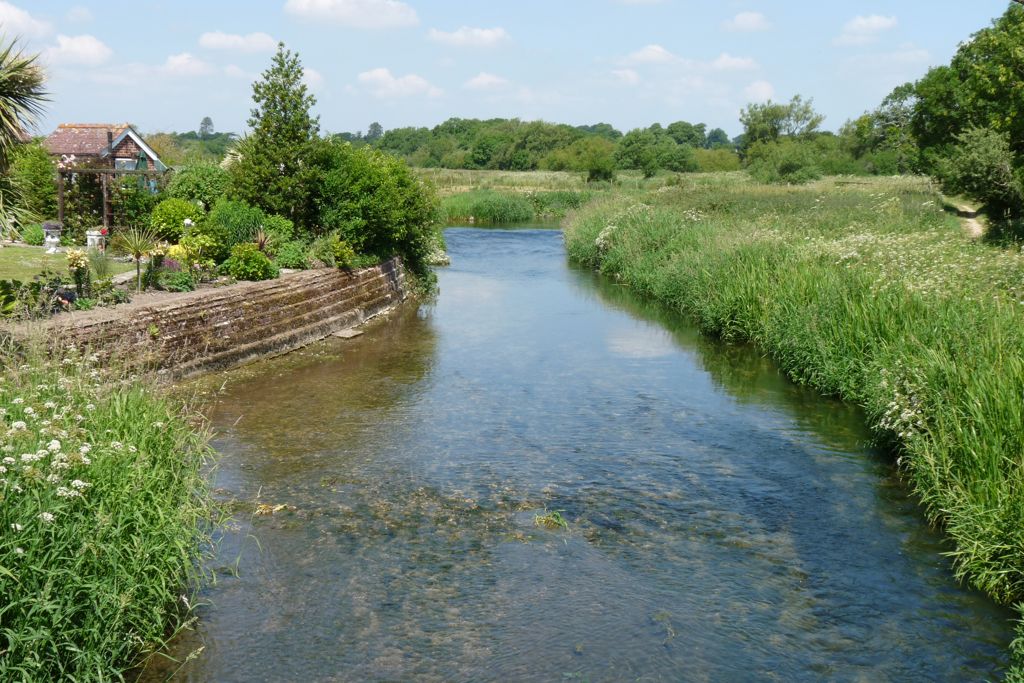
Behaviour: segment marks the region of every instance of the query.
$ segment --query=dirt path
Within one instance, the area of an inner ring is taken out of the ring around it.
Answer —
[[[963,226],[968,235],[973,239],[980,239],[983,235],[986,229],[977,218],[979,212],[966,205],[957,205],[957,211],[958,215],[963,221]]]

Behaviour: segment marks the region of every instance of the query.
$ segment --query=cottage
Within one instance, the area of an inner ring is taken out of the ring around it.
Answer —
[[[109,124],[82,124],[72,123],[59,125],[56,131],[46,138],[43,144],[50,154],[67,165],[80,167],[107,168],[119,171],[140,170],[164,171],[167,167],[134,129],[128,124],[115,125]]]

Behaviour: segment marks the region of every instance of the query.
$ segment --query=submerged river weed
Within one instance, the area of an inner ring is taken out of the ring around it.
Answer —
[[[97,357],[68,349],[60,357],[4,355],[0,391],[0,587],[0,679],[33,681],[54,680],[96,681],[117,679],[162,643],[170,631],[189,617],[191,593],[197,584],[199,554],[210,545],[204,528],[210,511],[201,466],[208,452],[205,437],[180,406],[146,383],[104,367]]]
[[[629,198],[622,197],[583,209],[569,220],[565,237],[571,257],[615,278],[640,293],[693,316],[703,329],[729,340],[750,341],[769,352],[795,381],[862,405],[877,436],[896,450],[899,462],[932,519],[943,524],[954,543],[951,553],[959,577],[1006,604],[1024,596],[1024,413],[1021,409],[1024,357],[1024,254],[969,240],[955,218],[943,212],[941,198],[926,179],[826,180],[799,188],[758,185],[738,175],[685,180],[683,186]]]

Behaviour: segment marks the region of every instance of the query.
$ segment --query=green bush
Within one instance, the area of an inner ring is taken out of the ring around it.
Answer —
[[[187,220],[193,225],[200,223],[203,218],[203,213],[196,205],[179,198],[170,198],[162,201],[154,208],[150,218],[150,226],[161,239],[177,242],[190,226],[186,225]]]
[[[957,143],[950,156],[938,166],[944,189],[955,194],[963,194],[983,202],[994,215],[1008,210],[1018,214],[1024,202],[1024,188],[1014,168],[1014,157],[1010,148],[1008,135],[983,128],[972,128],[957,137]]]
[[[218,200],[225,196],[227,190],[229,179],[228,173],[217,165],[205,163],[190,164],[175,172],[166,190],[168,196],[184,200],[194,205],[200,204],[204,211],[210,210]]]
[[[221,266],[221,271],[237,280],[259,281],[277,278],[279,274],[279,269],[255,244],[247,243],[240,243],[231,248],[231,255]]]
[[[354,267],[357,255],[355,251],[348,242],[337,237],[331,242],[331,248],[334,261],[337,268],[350,269]]]
[[[10,176],[20,191],[25,207],[40,220],[55,218],[57,214],[56,198],[57,194],[56,174],[53,159],[38,140],[27,144],[17,146],[11,158]]]
[[[320,229],[335,231],[359,253],[370,254],[383,258],[399,255],[413,272],[428,275],[427,260],[437,240],[436,199],[432,190],[414,175],[403,161],[382,152],[367,147],[355,149],[345,143],[322,142],[318,154],[323,173],[320,188]]]
[[[7,434],[5,457],[33,454],[14,468],[8,460],[0,489],[4,499],[0,511],[0,593],[3,605],[0,621],[0,681],[116,681],[189,616],[189,597],[199,581],[200,553],[210,542],[205,530],[211,512],[202,465],[210,450],[182,407],[148,386],[112,370],[110,362],[64,350],[62,362],[50,362],[51,356],[40,350],[18,360],[3,358],[0,428]]]
[[[299,269],[305,269],[309,268],[309,260],[307,253],[309,246],[300,240],[292,240],[287,242],[279,243],[275,248],[275,255],[273,260],[280,268]]]
[[[694,150],[695,159],[698,167],[701,172],[736,171],[741,169],[740,157],[733,150],[720,148],[718,149],[698,149]]]
[[[257,231],[261,229],[267,219],[263,211],[240,200],[221,199],[214,206],[207,217],[206,224],[223,236],[226,244],[229,249],[236,245],[252,241]]]
[[[753,177],[761,182],[781,184],[800,184],[815,180],[823,175],[818,163],[819,159],[813,144],[808,142],[785,139],[777,142],[758,142],[750,147],[748,159],[748,170]]]
[[[262,230],[271,237],[274,242],[279,244],[293,239],[295,232],[294,224],[287,218],[277,215],[264,215],[261,225]]]
[[[182,292],[193,291],[196,287],[195,281],[191,273],[187,270],[173,271],[161,270],[157,276],[157,287],[163,290],[177,292]]]
[[[36,246],[43,246],[45,239],[45,235],[42,226],[38,224],[31,224],[24,227],[21,231],[21,235],[22,239],[26,244]]]

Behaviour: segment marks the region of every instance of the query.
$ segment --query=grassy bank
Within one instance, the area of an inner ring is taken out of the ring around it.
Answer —
[[[205,481],[200,470],[208,451],[205,439],[179,405],[142,381],[121,377],[101,367],[94,358],[68,351],[60,358],[0,356],[2,379],[0,383],[0,594],[0,680],[115,680],[155,648],[188,616],[190,589],[196,585],[198,555],[208,542],[204,531],[209,513]]]
[[[581,207],[593,198],[595,192],[573,190],[521,192],[500,192],[488,189],[477,189],[444,197],[440,203],[441,221],[446,224],[465,222],[496,224],[521,223],[531,221],[559,221],[570,211]]]
[[[1007,604],[1024,598],[1024,353],[1024,258],[1018,249],[1000,249],[968,240],[956,218],[943,211],[941,198],[925,179],[831,179],[798,188],[760,185],[736,175],[687,177],[681,187],[603,201],[582,209],[567,222],[566,239],[571,256],[672,307],[690,313],[704,330],[727,339],[752,341],[771,354],[794,380],[863,405],[874,433],[897,452],[898,461],[932,519],[944,525],[955,546],[951,550],[957,576]]]

